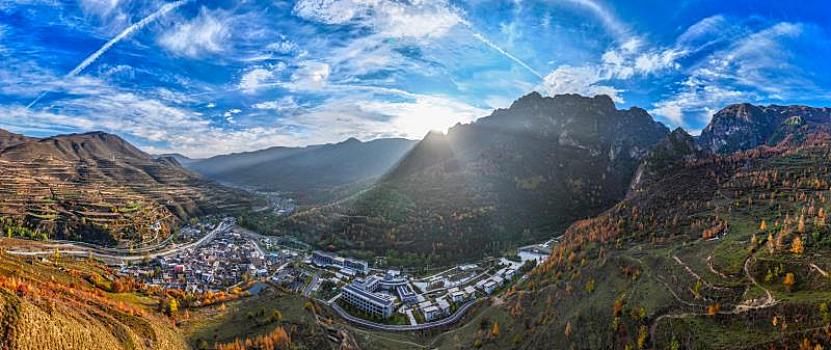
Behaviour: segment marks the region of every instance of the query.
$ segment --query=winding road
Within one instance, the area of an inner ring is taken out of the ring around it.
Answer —
[[[201,246],[211,241],[221,232],[225,232],[234,226],[233,221],[228,220],[224,220],[213,230],[195,242],[182,245],[173,245],[167,248],[159,247],[161,250],[153,252],[144,252],[141,254],[114,254],[109,252],[113,248],[94,247],[94,245],[73,243],[60,243],[53,241],[46,245],[40,247],[44,249],[35,250],[16,248],[6,250],[6,253],[19,256],[48,256],[56,253],[74,256],[90,256],[108,263],[116,265],[131,262],[142,261],[146,259],[153,259],[159,257],[165,257],[175,255],[185,250]]]

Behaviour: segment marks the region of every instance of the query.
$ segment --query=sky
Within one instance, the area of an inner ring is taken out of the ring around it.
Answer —
[[[455,124],[474,121],[534,90],[548,96],[565,93],[610,95],[619,108],[640,107],[668,126],[699,133],[716,111],[732,103],[831,105],[831,5],[824,1],[507,0],[340,0],[254,1],[0,0],[0,128],[36,137],[98,130],[115,133],[153,154],[178,152],[195,158],[278,146],[293,146],[337,142],[352,137],[364,140],[386,137],[422,138],[431,129],[443,130]]]

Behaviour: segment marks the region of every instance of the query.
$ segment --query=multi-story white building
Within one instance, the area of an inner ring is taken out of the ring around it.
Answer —
[[[387,295],[375,292],[379,285],[380,280],[376,276],[372,276],[364,280],[357,279],[351,283],[342,288],[342,295],[345,301],[358,309],[373,315],[379,316],[383,318],[387,318],[391,316],[394,310],[394,301],[392,296]]]

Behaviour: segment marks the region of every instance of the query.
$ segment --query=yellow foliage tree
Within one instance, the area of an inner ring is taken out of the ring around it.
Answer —
[[[175,298],[171,298],[169,299],[168,308],[169,312],[171,315],[176,313],[178,311],[179,307],[179,303],[177,299]]]
[[[790,291],[795,284],[796,283],[794,274],[790,272],[785,275],[783,282],[784,287],[785,286],[788,291]]]
[[[637,341],[637,344],[639,349],[643,349],[645,348],[649,333],[647,328],[645,325],[641,325],[639,329]]]
[[[500,334],[500,328],[498,322],[494,322],[494,323],[491,329],[491,335],[493,338],[497,338]]]
[[[791,247],[791,252],[794,254],[802,254],[804,251],[804,245],[803,241],[800,236],[796,236],[792,242]]]
[[[719,303],[715,303],[710,305],[707,307],[707,313],[709,316],[713,316],[717,314],[720,310],[720,305]]]
[[[759,230],[761,231],[765,231],[767,229],[767,225],[765,220],[762,220],[761,224],[760,222]]]

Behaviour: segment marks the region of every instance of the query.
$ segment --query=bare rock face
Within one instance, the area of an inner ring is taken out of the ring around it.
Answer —
[[[764,144],[780,142],[787,135],[799,131],[809,132],[821,128],[828,128],[831,124],[831,108],[817,108],[797,105],[789,106],[770,105],[766,106],[758,106],[745,103],[729,106],[717,112],[702,133],[698,140],[699,144],[706,150],[714,153],[725,154],[748,149]],[[805,128],[792,128],[799,125]]]

